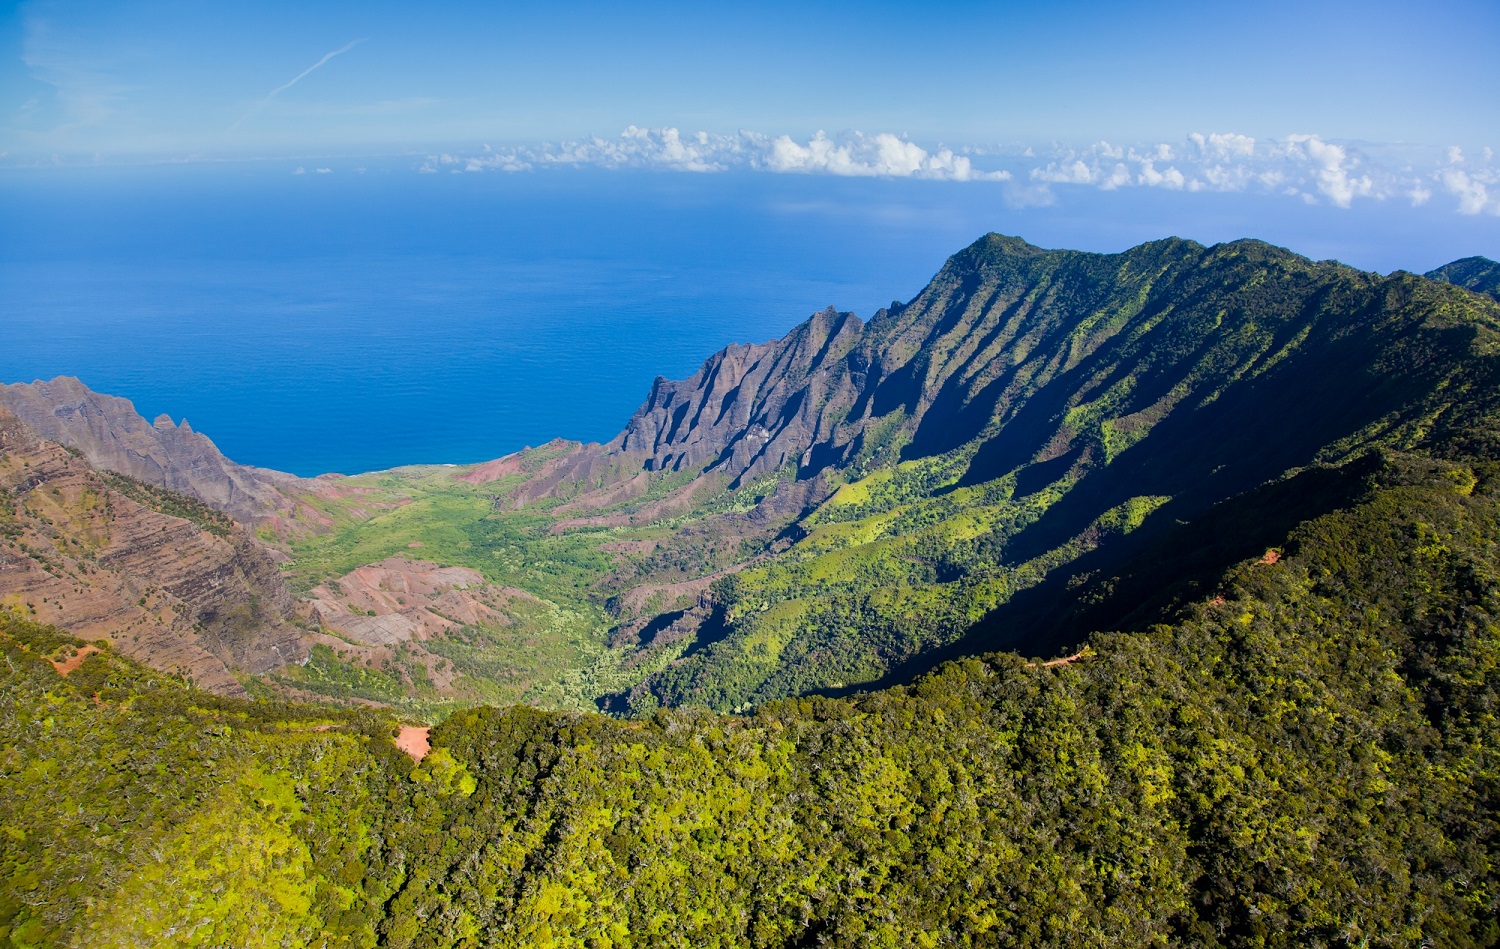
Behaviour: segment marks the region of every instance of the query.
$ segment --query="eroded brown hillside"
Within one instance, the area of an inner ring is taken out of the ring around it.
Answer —
[[[154,509],[128,495],[133,493],[150,503],[152,495],[99,473],[86,460],[31,431],[9,412],[0,408],[0,599],[44,622],[56,624],[85,639],[107,639],[121,652],[155,667],[188,675],[200,686],[224,694],[244,693],[235,673],[261,673],[303,658],[298,629],[288,624],[293,601],[270,555],[247,530],[207,509],[195,520]]]

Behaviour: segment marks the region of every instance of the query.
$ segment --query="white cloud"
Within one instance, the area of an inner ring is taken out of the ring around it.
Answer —
[[[1103,157],[1117,160],[1125,158],[1125,150],[1121,147],[1117,146],[1113,146],[1107,141],[1102,140],[1092,147],[1096,153]]]
[[[1033,168],[1029,176],[1034,180],[1048,183],[1069,184],[1092,184],[1098,176],[1096,169],[1080,159],[1069,163],[1052,163],[1044,168]]]
[[[541,165],[585,165],[619,168],[651,168],[695,172],[716,172],[739,168],[779,173],[829,174],[843,176],[914,178],[955,181],[1008,180],[1010,171],[976,169],[971,158],[943,146],[931,151],[904,137],[889,133],[866,134],[858,132],[835,140],[822,131],[803,143],[783,134],[774,138],[747,130],[731,136],[705,132],[685,133],[674,127],[644,128],[631,125],[613,140],[600,137],[500,151],[484,145],[483,154],[461,159],[448,154],[430,155],[418,170],[431,173],[444,166],[461,164],[465,171],[526,171]]]
[[[1458,212],[1467,215],[1478,215],[1492,203],[1486,185],[1462,170],[1451,166],[1440,173],[1440,180],[1445,189],[1459,198]],[[1496,201],[1493,209],[1495,213],[1500,213],[1500,201]]]
[[[1249,158],[1254,155],[1256,141],[1253,137],[1235,133],[1211,133],[1206,136],[1196,132],[1188,136],[1202,155],[1220,160],[1227,160]]]
[[[1169,167],[1164,171],[1158,171],[1154,166],[1154,160],[1149,160],[1142,161],[1139,182],[1144,185],[1154,187],[1162,187],[1174,190],[1181,190],[1185,184],[1185,176],[1175,167]]]
[[[1349,208],[1359,199],[1403,198],[1419,206],[1441,191],[1457,196],[1460,213],[1500,212],[1500,175],[1490,150],[1465,156],[1461,149],[1387,145],[1351,145],[1308,133],[1267,140],[1233,132],[1191,133],[1180,143],[1154,143],[1132,146],[1100,140],[1086,147],[1005,145],[927,146],[892,132],[829,134],[821,130],[807,139],[742,130],[733,135],[629,126],[614,138],[597,137],[531,146],[484,147],[475,154],[440,153],[428,156],[417,170],[424,173],[529,172],[556,165],[654,169],[698,173],[744,170],[771,173],[954,181],[1010,181],[1003,197],[1012,207],[1053,204],[1053,188],[1087,187],[1105,190],[1139,187],[1193,192],[1244,192],[1298,198],[1307,203]]]
[[[1109,175],[1100,182],[1099,187],[1103,190],[1114,190],[1132,183],[1130,171],[1125,163],[1116,163]]]
[[[843,176],[913,177],[937,180],[965,181],[980,180],[1000,181],[1010,179],[1009,171],[982,171],[975,169],[970,158],[942,146],[933,153],[905,138],[889,133],[867,135],[857,132],[842,141],[835,141],[819,130],[805,145],[784,134],[769,141],[751,161],[751,166],[778,173],[826,173]]]
[[[1300,145],[1303,156],[1315,167],[1316,188],[1338,207],[1349,208],[1354,197],[1368,197],[1375,195],[1374,182],[1368,175],[1352,177],[1350,173],[1357,161],[1349,156],[1343,146],[1325,142],[1315,135],[1292,135],[1288,140],[1295,150]]]

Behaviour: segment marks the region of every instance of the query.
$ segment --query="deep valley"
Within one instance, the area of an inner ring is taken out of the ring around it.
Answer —
[[[1500,628],[1500,264],[1471,257],[1427,274],[1371,274],[1250,240],[1211,246],[1170,238],[1111,255],[1049,250],[991,233],[953,256],[920,294],[868,318],[825,309],[778,341],[724,348],[686,380],[657,379],[625,428],[605,445],[555,441],[473,466],[424,466],[306,479],[231,462],[204,435],[67,379],[0,387],[0,720],[14,740],[0,758],[0,945],[49,945],[219,945],[1493,945],[1500,936],[1495,715]],[[426,753],[404,755],[392,741],[401,726],[432,726]]]

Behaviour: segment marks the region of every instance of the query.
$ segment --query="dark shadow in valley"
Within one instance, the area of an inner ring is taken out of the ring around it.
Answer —
[[[1136,531],[1086,554],[996,608],[955,641],[897,665],[877,681],[820,694],[843,695],[907,683],[949,660],[999,651],[1016,651],[1025,655],[1045,657],[1072,651],[1096,631],[1139,631],[1168,620],[1185,605],[1213,594],[1227,569],[1282,545],[1299,524],[1355,503],[1367,490],[1384,463],[1378,452],[1369,452],[1343,466],[1310,468],[1213,506],[1186,524],[1176,519],[1168,504],[1151,515]]]

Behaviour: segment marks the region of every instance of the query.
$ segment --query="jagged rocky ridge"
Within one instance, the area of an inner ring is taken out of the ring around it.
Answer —
[[[612,505],[663,478],[701,473],[678,492],[685,508],[702,483],[737,485],[782,472],[781,482],[757,508],[784,539],[773,562],[740,572],[687,612],[697,641],[684,658],[633,694],[668,702],[703,701],[719,707],[902,675],[955,644],[1046,653],[1078,633],[1064,618],[1077,595],[1053,594],[1046,609],[1022,591],[1107,583],[1135,552],[1221,503],[1306,466],[1343,464],[1368,449],[1466,445],[1469,452],[1493,449],[1500,309],[1487,299],[1413,274],[1375,275],[1249,240],[1210,247],[1170,238],[1111,255],[1045,250],[992,234],[954,256],[915,300],[877,313],[869,323],[827,310],[775,343],[728,347],[682,383],[660,380],[622,433],[605,446],[579,446],[551,461],[518,495],[570,497],[565,513]],[[860,542],[832,538],[836,523],[859,523]],[[1484,269],[1471,261],[1449,272],[1466,280]],[[663,617],[680,633],[684,616]],[[671,512],[656,501],[646,516]]]
[[[1042,250],[1015,238],[990,235],[953,257],[915,300],[877,313],[867,327],[853,314],[824,310],[776,342],[726,347],[684,381],[655,380],[650,395],[617,437],[605,445],[573,446],[520,496],[552,496],[580,484],[610,486],[644,472],[700,471],[725,475],[735,483],[793,466],[800,481],[895,445],[904,460],[936,455],[973,442],[1003,442],[971,464],[970,483],[1028,462],[1105,449],[1104,429],[1114,452],[1143,434],[1180,404],[1213,389],[1225,373],[1211,361],[1225,357],[1252,382],[1288,355],[1329,355],[1368,364],[1347,334],[1360,328],[1358,312],[1322,313],[1326,302],[1349,303],[1371,320],[1379,309],[1436,305],[1424,281],[1402,272],[1383,278],[1330,262],[1319,264],[1255,240],[1208,247],[1177,239],[1152,242],[1117,255]],[[1500,267],[1484,258],[1469,258],[1432,272],[1427,278],[1483,291]],[[1369,392],[1344,392],[1340,375],[1351,363],[1322,374],[1340,381],[1320,410],[1381,415],[1359,407]],[[1078,432],[1078,407],[1091,407],[1089,423]],[[1358,380],[1379,390],[1381,379]],[[1390,314],[1402,323],[1415,314]]]
[[[207,436],[193,430],[185,418],[179,426],[166,414],[147,424],[128,400],[94,392],[74,377],[59,377],[49,381],[0,385],[0,406],[8,409],[41,437],[78,450],[94,467],[120,474],[203,501],[245,523],[252,523],[291,506],[279,490],[301,480],[283,473],[241,465],[227,459]]]

